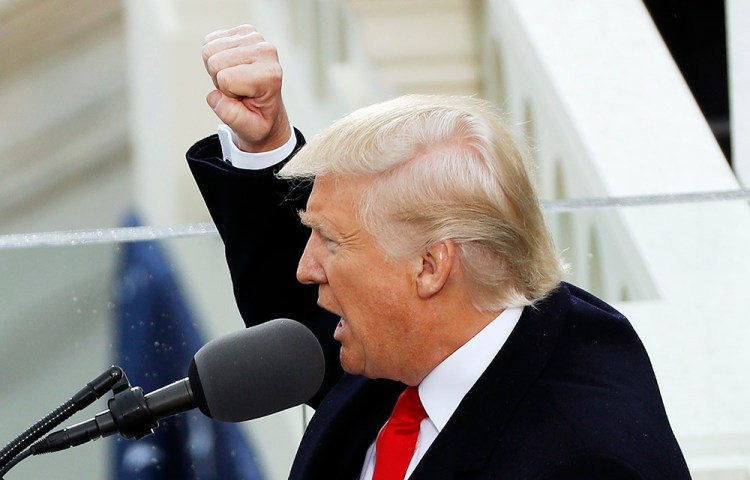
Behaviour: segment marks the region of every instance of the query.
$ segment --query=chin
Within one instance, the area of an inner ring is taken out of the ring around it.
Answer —
[[[340,352],[340,362],[343,370],[347,373],[353,375],[365,375],[364,370],[359,362],[354,362],[350,359],[346,357],[344,351],[343,346]]]

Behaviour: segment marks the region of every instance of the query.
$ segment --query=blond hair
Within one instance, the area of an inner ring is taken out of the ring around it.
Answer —
[[[363,194],[359,212],[362,226],[374,236],[386,253],[398,258],[420,255],[436,243],[450,239],[456,243],[466,276],[472,284],[473,301],[478,308],[485,310],[530,305],[545,297],[560,282],[562,267],[543,218],[527,169],[526,161],[500,117],[488,102],[471,97],[408,95],[360,109],[335,122],[301,149],[278,174],[283,178],[308,179],[329,174],[340,178],[365,176],[372,178]]]

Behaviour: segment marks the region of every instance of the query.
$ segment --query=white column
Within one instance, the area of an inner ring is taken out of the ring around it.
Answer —
[[[734,169],[741,183],[746,187],[750,186],[750,131],[750,58],[747,54],[750,48],[750,30],[746,27],[750,21],[750,3],[745,0],[726,0],[726,8],[727,46],[729,77],[732,154]]]
[[[383,82],[399,94],[412,93],[472,94],[479,92],[479,73],[475,17],[478,13],[478,3],[470,0],[414,0],[406,2],[391,0],[345,0],[345,5],[353,12],[360,27],[359,33],[366,55],[375,66]]]

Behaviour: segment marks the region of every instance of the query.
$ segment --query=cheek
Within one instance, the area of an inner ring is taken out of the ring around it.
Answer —
[[[328,259],[323,264],[323,268],[326,272],[327,282],[332,292],[337,298],[342,299],[360,296],[371,288],[370,274],[368,273],[367,269],[351,260],[335,256]]]
[[[321,295],[326,294],[330,301],[341,308],[340,314],[351,321],[353,329],[361,331],[366,330],[368,334],[377,334],[380,329],[390,332],[398,328],[399,322],[395,319],[404,318],[406,305],[410,304],[411,281],[404,268],[385,263],[380,259],[368,255],[362,258],[335,257],[324,264],[328,283],[321,291]],[[383,321],[384,319],[394,319],[390,322]]]

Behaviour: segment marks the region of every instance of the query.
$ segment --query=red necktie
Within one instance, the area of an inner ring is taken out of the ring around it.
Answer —
[[[407,387],[398,399],[391,416],[379,435],[376,444],[376,459],[373,480],[403,480],[414,453],[421,422],[427,415],[420,400],[417,387]]]

